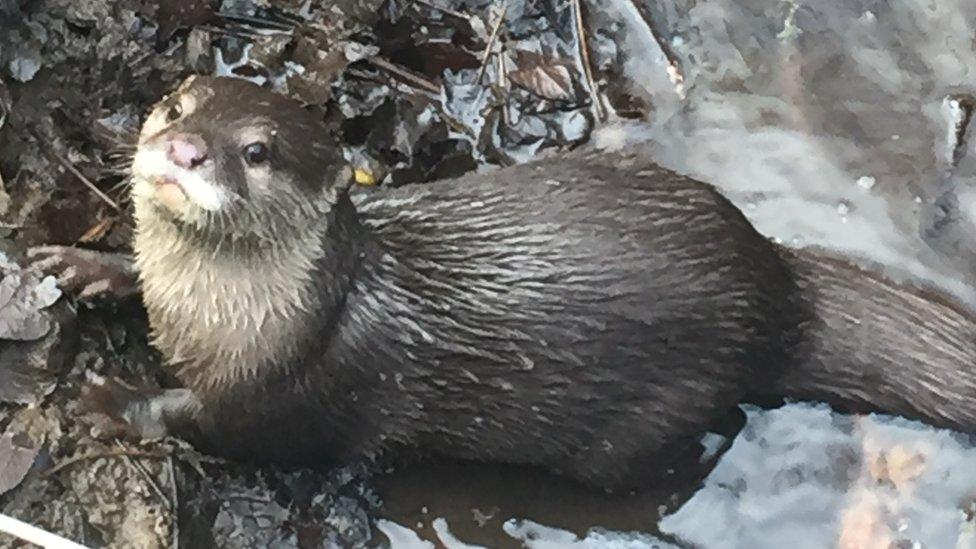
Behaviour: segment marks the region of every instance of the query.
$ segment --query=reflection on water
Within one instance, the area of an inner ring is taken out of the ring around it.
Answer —
[[[833,412],[825,405],[791,404],[768,411],[746,406],[748,422],[715,467],[701,467],[698,474],[657,483],[640,494],[613,495],[596,493],[563,479],[525,468],[442,462],[407,467],[376,480],[376,485],[384,504],[379,514],[433,544],[399,543],[394,548],[437,547],[460,549],[466,544],[491,548],[568,549],[670,549],[674,547],[702,547],[712,549],[817,549],[829,547],[852,549],[915,547],[967,549],[976,548],[976,439],[887,416],[849,416]],[[509,519],[538,523],[514,527]]]
[[[439,461],[407,467],[376,480],[375,485],[383,501],[381,516],[414,530],[425,540],[439,542],[433,523],[438,518],[445,519],[451,534],[462,542],[494,548],[523,547],[522,543],[505,533],[502,525],[510,519],[524,519],[571,532],[582,538],[592,528],[624,532],[642,532],[660,536],[656,526],[662,515],[675,510],[699,487],[701,478],[686,478],[652,487],[639,494],[611,494],[601,493],[533,468]]]

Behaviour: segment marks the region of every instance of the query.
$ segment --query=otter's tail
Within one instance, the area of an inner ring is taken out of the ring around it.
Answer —
[[[782,255],[796,273],[798,289],[795,304],[800,315],[797,325],[788,338],[789,361],[775,391],[781,396],[801,400],[825,401],[841,409],[857,412],[884,412],[924,421],[932,425],[976,433],[976,317],[965,308],[939,292],[889,280],[880,273],[858,268],[840,259],[824,254],[783,250]]]

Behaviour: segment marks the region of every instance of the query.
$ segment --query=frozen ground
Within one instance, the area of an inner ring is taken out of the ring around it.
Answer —
[[[965,160],[951,165],[952,145],[961,145],[956,154],[972,159],[972,142],[954,143],[947,99],[970,94],[976,63],[972,40],[976,4],[964,0],[883,2],[863,0],[827,3],[795,1],[769,2],[758,0],[665,1],[660,17],[668,22],[667,35],[685,70],[686,102],[664,105],[679,110],[660,113],[653,127],[612,128],[602,132],[597,141],[612,145],[624,134],[634,139],[650,138],[655,145],[655,156],[663,163],[718,185],[741,207],[761,231],[791,245],[821,245],[875,261],[891,270],[930,280],[972,300],[972,243],[952,231],[971,233],[971,168]],[[947,193],[958,199],[951,224],[932,231],[933,205]],[[629,67],[635,87],[654,78],[640,70],[659,70],[647,64]]]
[[[660,29],[684,68],[686,101],[660,101],[655,124],[622,124],[597,131],[596,142],[611,149],[625,142],[644,141],[661,162],[720,186],[764,233],[791,246],[824,246],[883,267],[894,277],[910,277],[973,301],[971,146],[964,129],[955,131],[959,98],[973,88],[976,60],[973,42],[976,4],[962,0],[933,2],[927,0],[822,2],[741,0],[678,1],[658,3],[655,13],[667,26]],[[748,424],[697,493],[676,511],[661,518],[647,515],[647,528],[674,536],[681,545],[715,548],[803,548],[976,547],[973,500],[976,495],[976,446],[971,438],[894,418],[842,416],[816,405],[793,404],[774,411],[748,410]],[[669,547],[668,543],[644,535],[608,534],[597,529],[584,536],[516,520],[530,517],[513,516],[503,527],[506,534],[530,547]],[[659,61],[627,64],[632,85],[658,98],[670,92],[662,82]],[[637,51],[654,50],[627,2],[604,2],[629,17],[632,34],[627,46]],[[429,547],[390,522],[382,528],[402,547]],[[464,547],[441,518],[436,535],[447,547]]]

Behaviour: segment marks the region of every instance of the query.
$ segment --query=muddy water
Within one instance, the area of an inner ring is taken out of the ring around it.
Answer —
[[[663,514],[673,511],[683,503],[701,483],[699,478],[685,478],[651,487],[639,493],[621,494],[600,493],[567,480],[535,469],[443,461],[405,467],[377,480],[375,486],[384,502],[379,515],[415,531],[421,538],[443,547],[432,522],[439,518],[445,520],[453,536],[464,543],[494,548],[518,548],[524,545],[503,531],[503,524],[510,519],[526,520],[571,532],[582,538],[593,528],[624,532],[641,532],[659,536],[656,525]]]

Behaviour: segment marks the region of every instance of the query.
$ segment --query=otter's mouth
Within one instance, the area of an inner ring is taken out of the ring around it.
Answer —
[[[188,199],[185,189],[175,177],[169,176],[158,176],[152,179],[152,183],[156,200],[167,209],[174,213],[179,213],[185,206]]]
[[[137,150],[133,160],[132,171],[136,184],[137,191],[177,217],[189,214],[197,210],[212,212],[221,211],[227,207],[232,198],[229,192],[214,182],[213,167],[205,165],[189,169],[178,166],[171,162],[164,151],[156,147],[145,145],[141,145]]]

